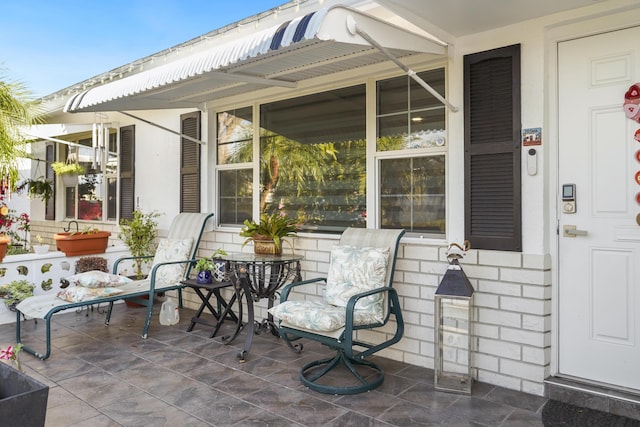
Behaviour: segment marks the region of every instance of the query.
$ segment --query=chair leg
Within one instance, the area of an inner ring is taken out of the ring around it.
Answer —
[[[305,365],[302,369],[300,375],[301,382],[306,386],[315,391],[322,393],[340,395],[356,394],[371,390],[381,385],[384,379],[384,374],[383,369],[371,362],[363,360],[359,360],[348,358],[342,350],[338,350],[337,354],[332,358],[314,361]],[[357,384],[344,386],[340,385],[323,384],[318,381],[334,369],[341,366],[345,367],[357,381]],[[365,377],[357,371],[356,366],[365,366],[372,374]]]
[[[303,343],[293,344],[294,341],[301,339],[301,337],[290,337],[287,333],[282,330],[280,330],[280,336],[288,347],[293,351],[298,354],[300,354],[303,349]]]

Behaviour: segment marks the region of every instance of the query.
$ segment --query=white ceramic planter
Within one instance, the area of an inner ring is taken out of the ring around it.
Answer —
[[[34,252],[37,254],[44,254],[48,253],[49,249],[49,245],[33,245]]]

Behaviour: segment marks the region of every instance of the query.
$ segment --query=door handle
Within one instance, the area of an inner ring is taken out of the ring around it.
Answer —
[[[586,236],[588,235],[588,231],[584,230],[580,230],[575,227],[577,226],[571,225],[564,225],[563,228],[563,236],[566,237]]]

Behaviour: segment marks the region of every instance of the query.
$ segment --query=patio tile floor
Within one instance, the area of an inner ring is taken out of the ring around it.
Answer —
[[[297,378],[303,363],[329,355],[330,349],[308,342],[301,354],[292,353],[280,340],[269,334],[256,335],[246,363],[239,363],[236,356],[245,336],[243,332],[233,344],[225,345],[217,338],[209,339],[210,328],[198,324],[193,332],[185,332],[192,314],[192,310],[182,309],[180,323],[174,326],[160,326],[156,308],[147,341],[140,337],[145,309],[117,304],[109,327],[104,326],[104,314],[97,309],[54,315],[52,356],[44,362],[28,354],[21,354],[23,369],[35,378],[50,386],[46,426],[373,426],[542,426],[542,409],[547,399],[481,383],[474,383],[472,397],[433,391],[433,370],[377,357],[385,372],[385,380],[382,386],[368,393],[348,396],[325,395],[306,389]],[[37,324],[32,319],[24,325],[24,341],[43,349],[44,330],[42,321]],[[0,325],[0,349],[15,343],[14,324]]]

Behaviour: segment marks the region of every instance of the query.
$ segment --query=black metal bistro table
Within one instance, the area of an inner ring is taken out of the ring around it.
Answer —
[[[230,253],[220,258],[227,262],[227,272],[236,289],[243,295],[246,302],[248,320],[247,327],[247,334],[244,346],[239,355],[240,362],[244,360],[250,349],[254,333],[259,332],[263,329],[269,329],[274,336],[279,336],[277,328],[274,324],[271,313],[259,324],[254,318],[254,303],[264,298],[268,298],[268,308],[273,307],[274,302],[278,296],[278,290],[288,282],[301,280],[300,265],[303,256],[295,254],[265,255],[250,253]]]

